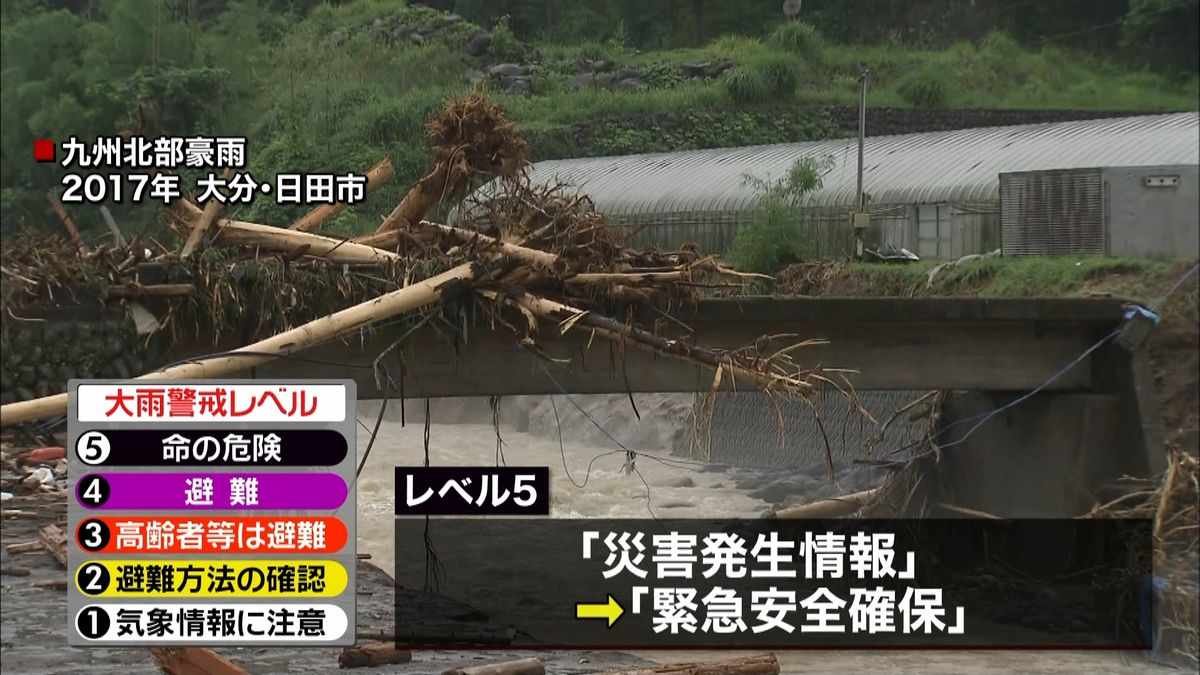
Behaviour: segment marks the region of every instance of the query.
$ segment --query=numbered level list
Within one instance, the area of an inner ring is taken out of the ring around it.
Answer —
[[[68,461],[70,482],[68,563],[71,575],[67,620],[71,646],[175,646],[215,643],[232,646],[351,645],[355,637],[355,386],[353,381],[330,380],[250,381],[78,381],[70,382]]]

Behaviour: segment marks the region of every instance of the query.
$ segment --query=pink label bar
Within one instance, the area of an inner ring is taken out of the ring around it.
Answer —
[[[88,474],[76,482],[76,498],[84,507],[102,510],[224,510],[231,511],[254,510],[334,510],[342,506],[348,495],[347,484],[340,475],[329,473],[224,473],[187,472],[183,473],[142,473]]]

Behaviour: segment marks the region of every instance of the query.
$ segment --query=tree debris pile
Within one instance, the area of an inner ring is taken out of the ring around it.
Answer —
[[[60,306],[63,297],[85,295],[105,307],[153,306],[156,320],[174,342],[190,332],[242,337],[245,347],[155,370],[143,376],[161,379],[225,376],[331,340],[344,338],[381,322],[423,324],[442,312],[483,317],[491,324],[510,328],[521,345],[540,355],[539,332],[548,327],[560,334],[582,329],[592,342],[597,337],[703,367],[713,372],[713,390],[743,385],[806,400],[818,385],[831,382],[821,370],[804,368],[793,360],[798,346],[783,336],[767,336],[739,350],[716,350],[664,335],[659,325],[639,325],[633,318],[641,306],[656,305],[665,321],[682,324],[667,313],[712,288],[735,289],[756,275],[739,273],[693,251],[632,250],[625,233],[596,210],[590,200],[558,187],[534,187],[527,181],[528,149],[501,108],[478,95],[450,101],[427,125],[432,161],[422,180],[412,187],[375,233],[347,240],[298,229],[238,221],[181,198],[167,214],[183,250],[159,244],[72,250],[69,243],[57,243],[52,256],[36,245],[20,249],[5,264],[5,305],[38,302]],[[480,217],[469,227],[426,220],[479,181],[493,181],[488,197],[470,206]],[[66,395],[58,394],[4,405],[3,426],[54,417],[65,412]],[[317,230],[329,209],[319,207],[303,219],[306,228]]]
[[[1200,590],[1200,559],[1196,531],[1200,516],[1200,460],[1194,455],[1173,447],[1167,471],[1157,480],[1128,479],[1132,491],[1092,510],[1087,517],[1108,518],[1153,518],[1155,545],[1153,567],[1156,576],[1153,584],[1156,640],[1153,655],[1154,659],[1194,671],[1200,664],[1200,610],[1195,603]]]

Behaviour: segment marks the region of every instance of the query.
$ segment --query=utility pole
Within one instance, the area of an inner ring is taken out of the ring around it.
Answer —
[[[860,85],[858,147],[857,182],[855,211],[851,215],[851,223],[854,231],[855,243],[855,258],[863,258],[863,237],[869,224],[869,217],[866,208],[863,182],[864,168],[864,150],[866,127],[866,97],[869,68],[862,63],[859,81]]]
[[[858,152],[856,204],[859,212],[865,211],[863,184],[864,152],[866,121],[866,97],[869,69],[863,63],[859,80],[860,86],[858,140]]]

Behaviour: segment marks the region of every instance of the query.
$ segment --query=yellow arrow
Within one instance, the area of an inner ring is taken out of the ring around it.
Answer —
[[[607,603],[577,603],[577,610],[576,608],[577,619],[606,619],[609,628],[613,625],[624,612],[623,608],[611,594],[607,596]]]

